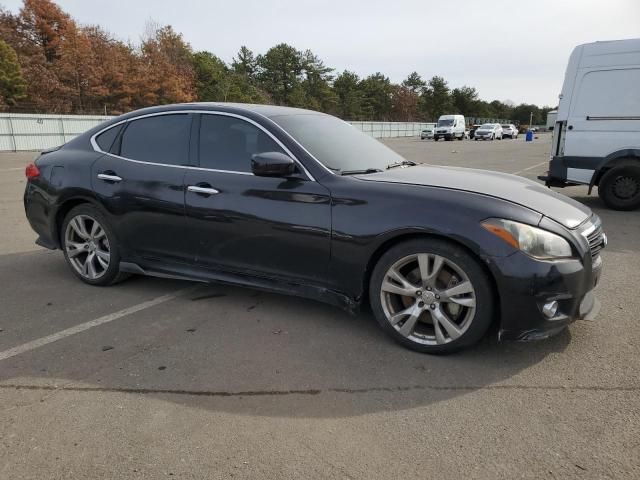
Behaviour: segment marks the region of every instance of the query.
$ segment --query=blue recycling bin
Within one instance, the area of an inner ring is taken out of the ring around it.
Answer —
[[[533,141],[534,136],[534,132],[531,130],[527,130],[526,135],[526,142],[530,142]]]

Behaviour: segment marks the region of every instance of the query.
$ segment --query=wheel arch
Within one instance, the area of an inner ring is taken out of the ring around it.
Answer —
[[[596,168],[589,187],[590,191],[593,186],[598,186],[601,179],[608,170],[617,166],[626,165],[635,165],[640,166],[640,149],[632,148],[617,151],[606,156]]]
[[[61,235],[62,225],[67,214],[75,207],[84,204],[89,204],[101,210],[103,210],[95,198],[85,194],[77,194],[65,198],[59,205],[54,213],[53,226],[54,228],[53,237],[59,248],[61,247]]]
[[[464,242],[446,235],[432,232],[416,231],[403,231],[395,232],[391,237],[387,238],[374,250],[367,263],[363,280],[361,304],[366,304],[368,301],[368,295],[371,276],[376,265],[384,253],[398,244],[415,239],[435,239],[446,242],[461,248],[477,261],[483,271],[489,280],[494,297],[496,308],[496,315],[491,324],[500,323],[501,319],[501,300],[495,276],[490,267],[479,252]]]

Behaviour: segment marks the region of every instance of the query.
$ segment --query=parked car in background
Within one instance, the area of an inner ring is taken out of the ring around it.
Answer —
[[[482,125],[475,131],[474,140],[493,140],[497,139],[502,140],[503,136],[503,130],[500,124],[488,123]]]
[[[503,132],[503,137],[508,137],[511,139],[517,139],[518,133],[518,129],[515,125],[511,124],[504,124],[502,125],[501,125]]]
[[[469,132],[469,138],[472,139],[474,138],[475,132],[477,129],[481,127],[481,125],[479,124],[474,124],[470,127]]]
[[[562,187],[576,185],[589,185],[589,194],[594,186],[598,186],[598,194],[608,207],[617,210],[631,210],[640,207],[640,39],[598,42],[577,46],[571,55],[567,67],[552,139],[551,159],[547,175],[541,176],[548,186]]]
[[[436,125],[435,123],[431,124],[427,124],[427,126],[421,131],[420,136],[421,140],[429,139],[433,139],[435,131]]]
[[[474,169],[415,165],[373,138],[334,117],[316,112],[279,106],[212,103],[193,103],[149,108],[118,116],[80,135],[63,146],[43,153],[26,169],[25,211],[42,247],[62,250],[71,272],[86,284],[104,286],[116,283],[131,273],[238,285],[313,298],[356,312],[367,302],[382,328],[402,345],[426,353],[450,352],[478,342],[494,322],[498,324],[500,338],[526,340],[545,338],[565,328],[571,321],[596,314],[598,303],[593,293],[601,272],[600,252],[604,239],[600,220],[588,207],[523,177]],[[428,208],[410,208],[406,205],[424,205]]]
[[[448,141],[456,139],[463,140],[465,136],[465,119],[463,115],[442,115],[438,121],[434,137],[435,142],[441,138],[443,138]]]

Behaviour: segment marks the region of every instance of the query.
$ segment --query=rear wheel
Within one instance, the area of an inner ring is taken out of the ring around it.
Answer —
[[[640,207],[640,165],[621,165],[612,168],[606,172],[600,180],[598,188],[598,194],[603,201],[609,208],[617,210],[632,210]]]
[[[371,306],[377,320],[383,329],[398,342],[411,349],[425,353],[448,353],[476,343],[486,332],[493,318],[494,297],[490,281],[476,260],[462,248],[444,241],[433,239],[420,239],[404,242],[393,247],[382,256],[372,273],[369,292]]]
[[[65,258],[73,273],[83,281],[88,284],[101,286],[114,284],[129,276],[119,272],[120,253],[116,239],[104,215],[94,206],[85,204],[73,208],[66,216],[62,226],[61,237],[61,243]]]

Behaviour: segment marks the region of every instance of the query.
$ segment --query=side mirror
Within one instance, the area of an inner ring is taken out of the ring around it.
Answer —
[[[286,177],[296,173],[296,165],[293,159],[284,153],[278,152],[265,152],[252,155],[251,166],[253,174],[257,176],[274,177]]]

